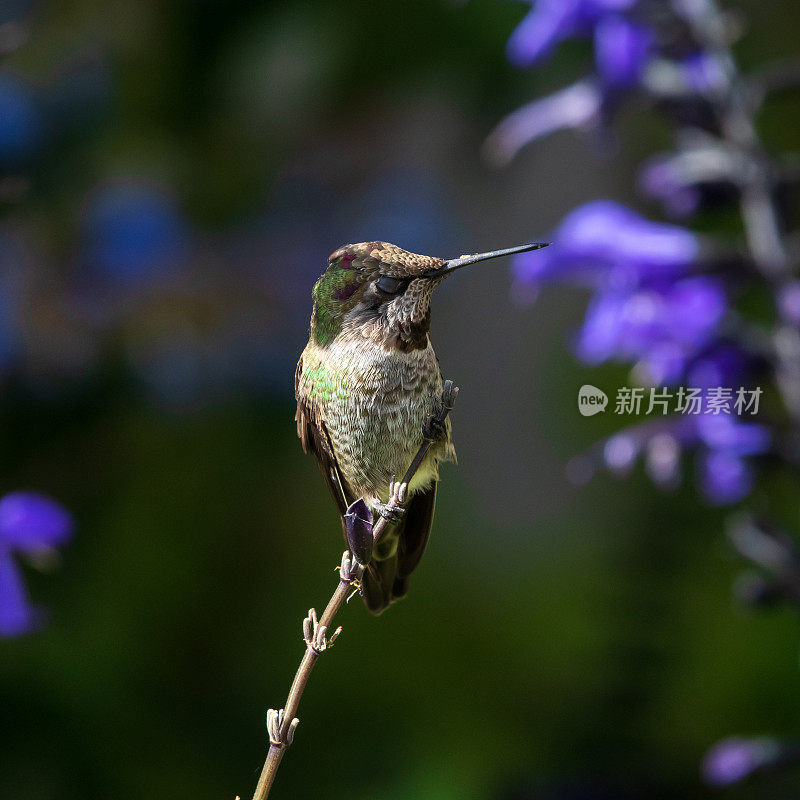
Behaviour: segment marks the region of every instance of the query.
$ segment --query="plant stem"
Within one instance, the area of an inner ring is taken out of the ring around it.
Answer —
[[[286,702],[284,723],[281,729],[281,742],[286,742],[290,726],[297,712],[299,704],[312,670],[321,651],[309,644],[299,666]],[[288,745],[284,743],[271,742],[267,757],[252,800],[266,800],[276,775],[279,764]],[[351,590],[352,580],[341,578],[319,621],[320,626],[329,628],[335,616]]]
[[[321,617],[317,620],[312,608],[307,622],[313,621],[313,635],[309,635],[304,623],[304,636],[307,646],[293,682],[283,712],[283,720],[275,736],[270,735],[270,747],[252,800],[266,800],[273,784],[282,758],[292,740],[294,728],[297,724],[296,715],[301,698],[318,657],[331,644],[338,634],[338,630],[327,640],[325,635],[346,598],[363,573],[364,566],[350,560],[350,554],[346,551],[342,559],[339,582]],[[433,442],[426,432],[422,443],[400,483],[394,485],[388,504],[389,508],[404,508],[408,487],[425,458]],[[443,425],[453,406],[459,390],[450,380],[444,383],[441,407],[431,415],[431,421]],[[388,516],[381,516],[372,528],[373,542],[378,543],[389,522]]]

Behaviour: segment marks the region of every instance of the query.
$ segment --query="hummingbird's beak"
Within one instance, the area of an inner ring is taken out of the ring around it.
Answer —
[[[465,255],[446,261],[442,266],[425,274],[428,277],[437,277],[450,274],[452,272],[461,268],[481,261],[503,256],[512,255],[519,253],[541,249],[548,246],[550,242],[534,242],[524,245],[477,254]]]

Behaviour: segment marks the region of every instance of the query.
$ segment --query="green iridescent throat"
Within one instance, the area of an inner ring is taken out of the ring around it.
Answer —
[[[310,335],[313,341],[323,347],[329,345],[341,331],[344,313],[352,303],[350,302],[359,281],[357,273],[331,265],[319,279],[313,288],[314,308],[311,321]]]

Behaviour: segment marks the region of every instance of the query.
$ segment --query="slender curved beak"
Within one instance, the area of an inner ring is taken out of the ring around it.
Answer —
[[[477,254],[465,255],[446,261],[442,266],[425,274],[429,277],[435,277],[446,275],[465,266],[476,263],[481,261],[514,254],[536,250],[546,247],[551,243],[547,242],[533,242],[524,245]]]

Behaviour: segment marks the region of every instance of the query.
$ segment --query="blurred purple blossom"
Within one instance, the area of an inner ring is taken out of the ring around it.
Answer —
[[[652,32],[647,28],[620,15],[608,15],[600,19],[595,29],[594,38],[595,58],[599,77],[604,85],[611,89],[627,89],[639,83],[649,58],[653,37]]]
[[[654,157],[642,167],[639,178],[640,186],[643,193],[661,202],[668,214],[677,217],[685,217],[690,215],[698,209],[701,199],[701,194],[697,186],[689,184],[681,180],[672,158]]]
[[[42,495],[25,492],[15,492],[0,498],[0,636],[11,637],[29,632],[39,624],[42,616],[41,610],[31,604],[19,569],[14,559],[14,553],[33,555],[47,551],[64,544],[71,538],[73,527],[72,517],[61,505]]]
[[[586,79],[543,98],[537,99],[521,107],[507,116],[495,129],[486,141],[484,150],[488,160],[497,166],[508,164],[526,144],[563,128],[589,128],[599,123],[602,104],[602,95],[594,81]]]
[[[654,384],[673,384],[683,376],[687,361],[710,341],[727,308],[724,288],[719,280],[707,277],[693,277],[651,288],[640,288],[632,291],[611,289],[595,296],[589,306],[584,324],[578,336],[576,347],[577,354],[586,364],[598,364],[608,360],[642,361],[650,365],[648,376]]]
[[[769,737],[751,738],[730,737],[719,742],[710,749],[703,761],[702,772],[704,780],[712,786],[725,786],[736,783],[750,776],[756,771],[772,765],[779,761],[785,749],[779,741]]]
[[[704,94],[711,94],[727,86],[728,77],[718,56],[699,51],[681,60],[682,71],[688,90]]]
[[[510,37],[507,48],[509,60],[518,66],[529,66],[549,56],[559,43],[571,37],[591,35],[593,28],[607,15],[630,9],[637,0],[535,0],[530,11],[523,19]]]
[[[752,464],[746,457],[763,454],[771,447],[771,432],[763,425],[738,421],[737,417],[722,415],[702,415],[697,418],[698,435],[704,447],[698,452],[698,480],[701,492],[710,504],[720,506],[734,504],[748,495],[753,487],[755,476]]]
[[[627,475],[640,457],[644,458],[647,471],[652,480],[663,488],[674,488],[680,480],[680,461],[683,451],[695,450],[698,489],[704,500],[712,506],[732,505],[746,497],[752,489],[755,475],[751,458],[769,452],[773,445],[772,434],[766,426],[742,421],[734,415],[700,414],[669,416],[661,420],[634,425],[607,438],[573,461],[569,470],[579,483],[588,480],[599,466],[604,466],[611,472],[621,476]]]
[[[595,288],[604,287],[619,289],[658,279],[686,274],[699,253],[699,241],[691,231],[676,226],[649,221],[624,205],[608,200],[596,200],[577,207],[565,217],[552,235],[552,246],[538,253],[538,259],[526,254],[519,255],[513,260],[514,288],[525,299],[531,298],[531,290],[546,282],[564,280]]]

